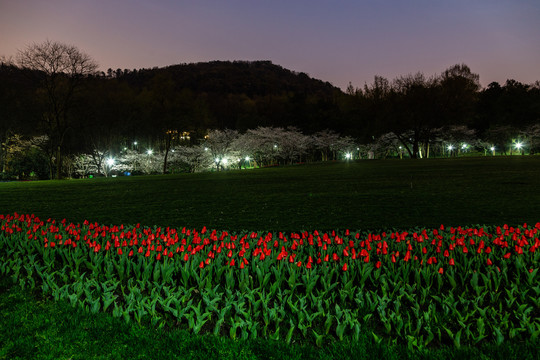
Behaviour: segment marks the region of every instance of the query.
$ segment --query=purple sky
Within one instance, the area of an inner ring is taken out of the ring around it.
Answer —
[[[510,78],[529,84],[540,79],[540,0],[326,0],[195,0],[189,1],[175,0],[0,0],[0,56],[15,56],[17,51],[34,42],[40,43],[47,39],[72,44],[93,57],[104,71],[117,68],[128,69],[217,60],[269,60],[288,69],[305,73],[345,89],[350,81],[356,88],[373,82],[374,75],[380,75],[392,79],[398,76],[420,71],[427,75],[438,74],[453,64],[464,63],[479,75],[483,87],[494,81],[503,83]]]

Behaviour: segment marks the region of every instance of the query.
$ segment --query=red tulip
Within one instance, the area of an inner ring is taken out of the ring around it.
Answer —
[[[439,274],[443,274],[444,271],[442,267],[440,267],[438,271]]]
[[[449,261],[449,265],[454,266],[455,264],[455,262],[453,258],[452,257]]]
[[[342,268],[343,271],[347,271],[347,263],[345,263]]]
[[[491,260],[488,258],[487,261],[487,265],[489,265],[489,266],[493,264]]]

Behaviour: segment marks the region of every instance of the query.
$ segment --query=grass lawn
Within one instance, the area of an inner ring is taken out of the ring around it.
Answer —
[[[540,220],[540,157],[517,157],[428,159],[419,161],[387,160],[319,164],[215,173],[185,174],[164,176],[11,183],[0,183],[0,212],[5,213],[33,213],[45,219],[49,217],[77,222],[87,220],[106,224],[129,223],[181,227],[206,227],[227,230],[266,230],[299,231],[305,229],[341,229],[372,230],[384,228],[434,227],[439,225],[510,224],[534,223]]]
[[[344,163],[333,163],[213,173],[142,177],[10,183],[0,183],[0,213],[33,213],[44,219],[53,218],[77,222],[88,221],[108,224],[136,224],[199,228],[205,226],[222,230],[258,230],[289,231],[342,229],[361,230],[427,228],[444,225],[515,225],[540,222],[540,157],[514,157],[367,161]],[[213,358],[234,359],[345,359],[349,358],[428,359],[539,359],[538,344],[517,339],[506,341],[500,346],[485,343],[477,347],[438,347],[420,352],[408,350],[405,345],[389,346],[375,343],[369,333],[356,343],[335,342],[321,348],[310,343],[290,344],[260,339],[245,341],[207,335],[194,335],[173,326],[156,330],[149,325],[127,324],[120,318],[113,318],[110,313],[91,315],[70,306],[68,302],[44,299],[39,290],[33,292],[13,285],[8,277],[0,280],[0,359],[180,358],[191,359]]]

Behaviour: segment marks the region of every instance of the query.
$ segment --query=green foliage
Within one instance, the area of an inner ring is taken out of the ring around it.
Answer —
[[[377,344],[406,346],[410,352],[450,345],[457,348],[489,343],[500,345],[518,340],[537,341],[540,327],[537,299],[540,291],[536,279],[540,254],[539,223],[534,227],[499,227],[420,229],[380,234],[343,232],[278,234],[253,232],[245,234],[203,230],[147,228],[136,226],[104,226],[86,223],[77,225],[49,220],[45,223],[33,215],[1,216],[0,258],[2,275],[21,287],[58,301],[64,301],[88,314],[108,313],[140,327],[184,329],[194,334],[207,333],[242,340],[263,338],[293,343],[310,343],[318,347],[336,341],[358,341],[366,330]]]

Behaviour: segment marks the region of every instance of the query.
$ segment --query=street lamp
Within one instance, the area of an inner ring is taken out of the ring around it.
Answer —
[[[519,151],[520,151],[523,156],[524,152],[523,150],[524,144],[522,142],[518,142],[515,144],[515,148]]]
[[[106,162],[109,167],[113,166],[115,162],[116,161],[112,158],[108,158]]]
[[[152,155],[153,154],[153,150],[152,149],[148,149],[147,152],[148,155]]]

